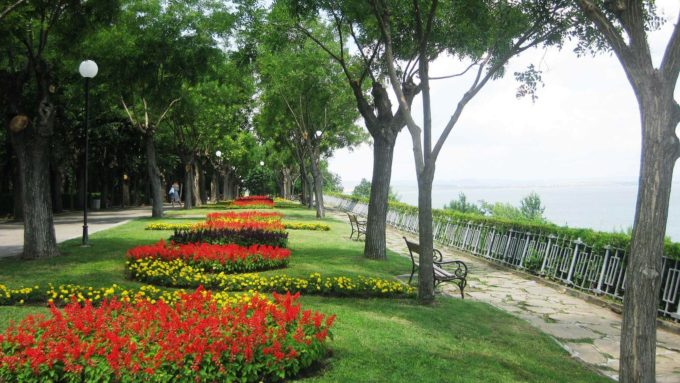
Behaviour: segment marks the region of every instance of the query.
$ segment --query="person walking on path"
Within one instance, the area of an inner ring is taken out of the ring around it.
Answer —
[[[174,207],[176,202],[177,202],[180,207],[181,203],[179,197],[179,187],[177,183],[178,182],[176,182],[172,184],[168,193],[169,197],[172,207]]]

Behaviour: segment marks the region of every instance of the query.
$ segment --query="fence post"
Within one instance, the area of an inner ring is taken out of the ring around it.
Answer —
[[[529,244],[531,239],[532,234],[529,232],[525,234],[527,235],[527,237],[523,251],[522,255],[521,256],[519,264],[519,268],[523,268],[523,262],[526,256],[528,249]]]
[[[611,246],[609,245],[608,245],[603,248],[606,250],[604,259],[600,274],[598,281],[598,285],[594,291],[597,295],[603,293],[602,288],[604,277],[606,270],[606,269],[610,255]]]
[[[503,262],[507,257],[507,255],[510,245],[512,239],[513,229],[509,229],[508,232],[508,237],[505,249],[504,248],[503,259],[502,258]]]
[[[565,282],[569,285],[569,284],[573,284],[572,279],[577,256],[578,256],[578,250],[579,246],[583,244],[583,243],[580,238],[576,238],[578,239],[574,242],[575,246],[567,278]]]
[[[491,231],[492,229],[491,239],[489,242],[487,249],[486,256],[488,258],[490,258],[493,245],[495,238],[496,230],[495,226],[492,226]]]
[[[554,234],[550,234],[548,237],[548,242],[544,256],[544,257],[540,271],[540,274],[544,274],[545,268],[547,261],[548,258],[550,254],[551,246],[553,240],[557,239],[557,238]]]

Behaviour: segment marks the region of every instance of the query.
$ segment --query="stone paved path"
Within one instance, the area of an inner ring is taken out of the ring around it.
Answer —
[[[466,296],[492,305],[523,319],[553,337],[568,351],[575,357],[592,366],[603,374],[614,379],[618,379],[618,374],[621,316],[608,309],[566,294],[557,289],[523,277],[517,273],[492,266],[484,261],[451,248],[436,247],[442,251],[445,259],[461,259],[469,266],[468,286],[465,290]],[[658,383],[680,383],[680,335],[661,329],[657,329],[657,363],[656,370]],[[387,248],[404,256],[409,254],[402,236],[406,236],[410,240],[418,242],[416,236],[388,227],[387,238]],[[444,284],[441,291],[454,297],[459,296],[458,288],[450,284]],[[341,220],[347,221],[346,214],[337,211],[331,213]]]
[[[88,233],[91,234],[123,224],[134,218],[151,216],[151,207],[134,208],[94,211],[88,211]],[[23,232],[24,228],[22,222],[10,222],[0,224],[0,258],[19,255],[23,250]],[[70,239],[82,237],[82,231],[83,219],[82,212],[68,212],[54,215],[54,221],[56,238],[59,243]]]

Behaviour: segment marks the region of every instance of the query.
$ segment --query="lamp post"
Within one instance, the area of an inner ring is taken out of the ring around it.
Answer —
[[[264,164],[264,161],[260,161],[259,165],[260,163],[260,166],[264,166],[265,162]]]
[[[221,160],[222,152],[218,149],[215,153],[215,154],[218,159],[218,168],[216,184],[217,192],[217,198],[215,199],[220,200],[219,195],[220,195],[219,191],[220,187],[219,182],[219,174],[222,170],[222,165]],[[226,195],[226,190],[224,192]]]
[[[79,67],[79,72],[85,80],[85,143],[84,172],[84,184],[83,207],[83,223],[82,246],[89,246],[89,240],[87,220],[88,185],[88,168],[89,146],[89,111],[90,107],[89,96],[89,79],[95,77],[98,71],[98,66],[93,60],[84,60]]]

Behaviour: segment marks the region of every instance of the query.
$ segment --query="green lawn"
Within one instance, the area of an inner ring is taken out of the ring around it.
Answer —
[[[525,322],[483,303],[440,297],[434,307],[417,305],[414,301],[394,299],[357,299],[308,296],[302,298],[303,306],[338,315],[330,344],[332,353],[322,369],[297,381],[310,382],[610,382],[573,359],[553,340]],[[80,248],[78,239],[61,244],[62,257],[39,261],[0,260],[0,283],[13,287],[68,283],[97,287],[115,284],[132,287],[141,284],[124,279],[123,259],[126,249],[138,244],[152,243],[171,234],[167,231],[144,231],[144,225],[158,220],[140,219],[119,227],[91,235],[91,248]],[[289,231],[289,246],[293,253],[288,269],[268,271],[263,274],[285,273],[292,276],[305,276],[312,272],[319,272],[325,275],[366,275],[389,278],[410,272],[410,261],[390,252],[387,261],[372,261],[362,257],[363,243],[348,240],[349,226],[344,222],[327,219],[332,231]],[[4,329],[10,320],[17,320],[30,313],[47,311],[40,307],[0,307],[0,329]],[[162,222],[191,222],[201,220],[184,215],[206,214],[209,210],[196,209],[187,211],[171,211]],[[283,210],[286,220],[315,221],[314,212],[302,209]]]

